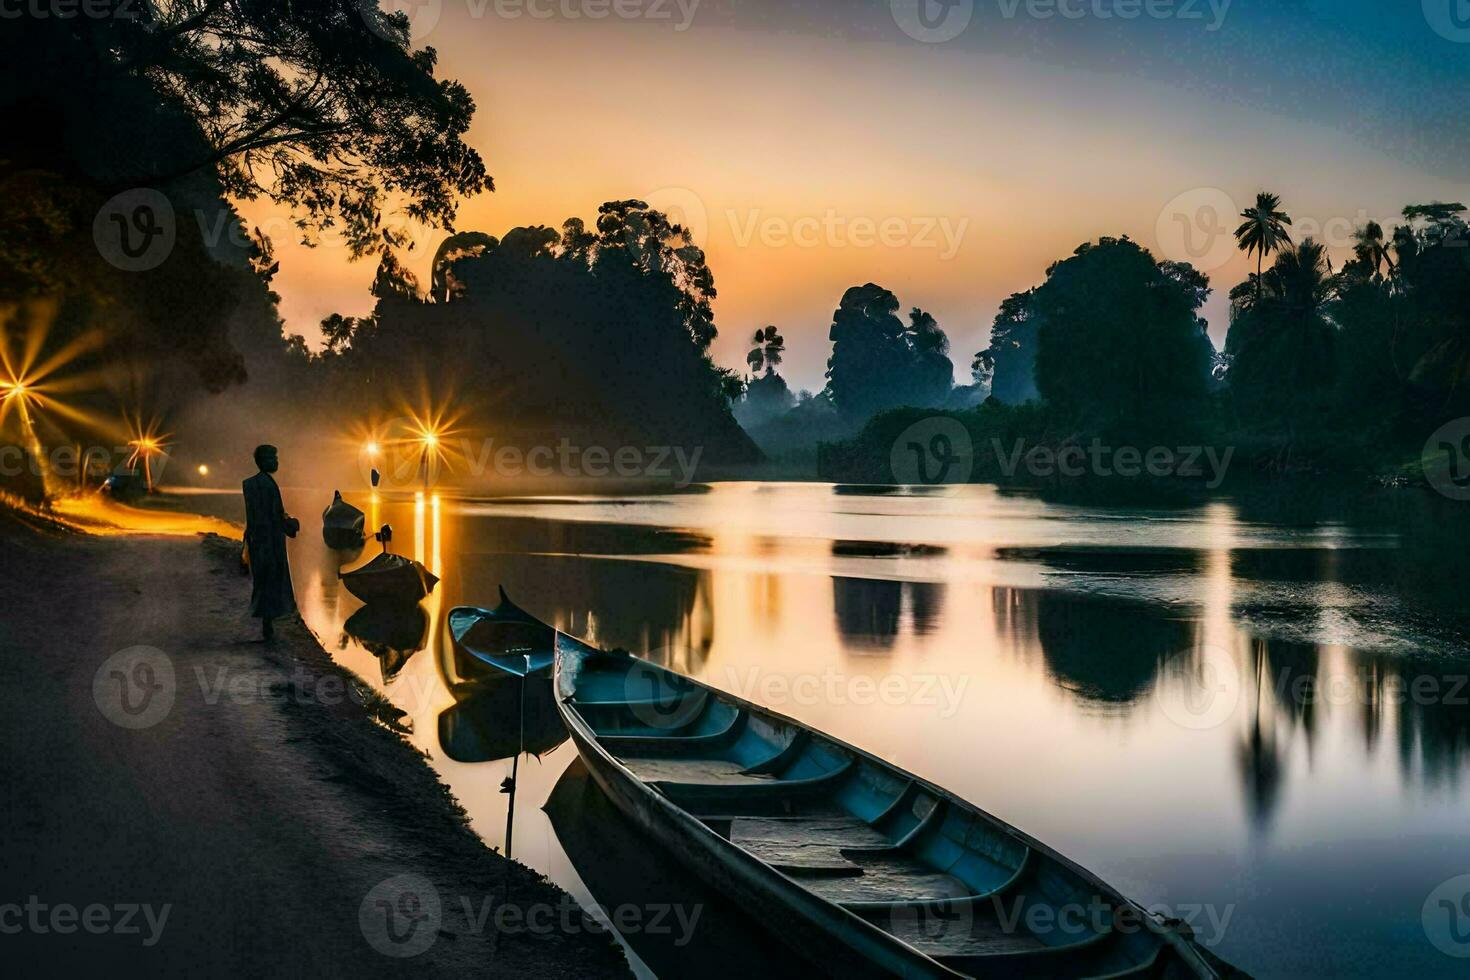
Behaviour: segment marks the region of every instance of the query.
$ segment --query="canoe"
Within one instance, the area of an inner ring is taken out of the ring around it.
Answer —
[[[1185,923],[1153,916],[1095,876],[1039,842],[938,786],[798,722],[620,651],[603,652],[558,632],[553,677],[558,708],[585,766],[613,803],[693,873],[753,911],[790,949],[823,973],[907,977],[1218,977],[1211,958],[1195,944]]]
[[[351,593],[366,603],[383,603],[409,605],[417,603],[431,592],[440,580],[419,562],[400,555],[385,552],[378,555],[366,564],[349,572],[339,573],[340,580]]]
[[[456,607],[448,613],[448,622],[453,646],[457,652],[509,674],[521,677],[550,670],[554,656],[554,630],[517,607],[501,588],[500,603],[494,610],[465,606]]]
[[[361,547],[365,542],[365,535],[364,531],[365,515],[362,511],[337,497],[323,512],[323,538],[329,548],[340,550]]]

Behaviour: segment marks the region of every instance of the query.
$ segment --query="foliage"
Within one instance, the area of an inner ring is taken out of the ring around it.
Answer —
[[[1039,337],[1040,322],[1032,305],[1033,289],[1011,295],[1003,300],[992,325],[990,346],[976,354],[972,363],[972,375],[977,383],[987,385],[992,396],[1007,404],[1021,404],[1038,397],[1034,375],[1034,366]]]
[[[1207,278],[1186,263],[1157,263],[1149,252],[1125,237],[1084,244],[1068,259],[1053,265],[1030,302],[1042,325],[1035,367],[1037,387],[1044,400],[1084,429],[1104,433],[1140,433],[1180,424],[1196,412],[1207,391],[1212,350],[1197,312],[1209,290]]]
[[[370,318],[329,317],[323,323],[327,351],[311,365],[311,378],[322,391],[345,392],[365,409],[381,401],[383,390],[413,392],[420,378],[435,377],[436,387],[462,390],[468,416],[521,441],[552,439],[561,432],[580,431],[604,443],[699,445],[709,460],[752,461],[760,455],[731,417],[729,402],[744,386],[738,375],[714,366],[705,348],[715,329],[705,318],[715,285],[701,254],[665,216],[639,201],[604,204],[595,233],[577,219],[566,220],[560,232],[547,226],[513,228],[500,238],[473,232],[453,236],[436,253],[430,296],[421,297],[412,278],[385,254],[375,289],[378,305]],[[456,352],[448,369],[442,354]]]
[[[849,288],[838,305],[828,336],[834,346],[828,362],[828,396],[839,412],[851,419],[863,420],[883,408],[901,405],[932,406],[943,403],[953,384],[953,366],[948,357],[949,341],[932,316],[917,308],[911,310],[907,324],[898,317],[899,301],[893,293],[873,283]]]

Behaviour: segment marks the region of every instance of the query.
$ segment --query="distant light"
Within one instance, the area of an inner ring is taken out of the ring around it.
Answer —
[[[365,451],[371,456],[376,456],[379,452],[379,444],[375,441],[370,441],[365,444]]]
[[[197,472],[202,477],[207,477],[210,471],[207,464],[200,464],[197,468]]]
[[[26,383],[19,381],[9,381],[7,382],[0,382],[0,386],[6,389],[5,399],[24,397],[29,393],[29,387]]]
[[[422,437],[422,441],[426,447],[432,449],[437,447],[438,443],[438,435],[432,432],[425,432]]]

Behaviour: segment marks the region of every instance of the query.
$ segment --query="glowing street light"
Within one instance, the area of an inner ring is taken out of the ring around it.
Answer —
[[[148,492],[152,492],[154,488],[151,470],[151,462],[153,457],[164,453],[164,447],[160,438],[152,434],[143,434],[129,441],[128,445],[134,449],[126,465],[130,468],[141,459],[145,473],[145,485]]]
[[[423,472],[424,490],[426,494],[429,489],[429,458],[431,453],[437,455],[439,450],[439,435],[431,428],[425,428],[421,433],[418,440],[422,446],[421,457],[421,467]]]
[[[202,477],[207,477],[210,471],[207,464],[199,464],[197,468],[197,473]]]

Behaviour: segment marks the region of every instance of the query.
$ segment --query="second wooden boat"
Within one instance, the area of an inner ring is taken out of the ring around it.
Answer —
[[[452,642],[456,651],[508,674],[520,676],[549,672],[554,656],[554,630],[520,609],[508,597],[502,587],[500,591],[500,604],[493,610],[466,606],[456,607],[449,612],[448,621]]]
[[[558,708],[588,770],[615,805],[698,876],[753,911],[797,954],[825,973],[864,976],[941,977],[1219,977],[1183,923],[1159,919],[1050,848],[942,788],[798,722],[619,651],[606,653],[558,633],[554,679]]]
[[[354,595],[366,603],[415,604],[432,592],[439,579],[420,562],[395,554],[383,552],[364,565],[339,575],[344,586]]]
[[[337,550],[344,550],[359,547],[365,544],[365,513],[342,499],[340,492],[336,492],[332,503],[323,511],[323,538],[328,547]]]

